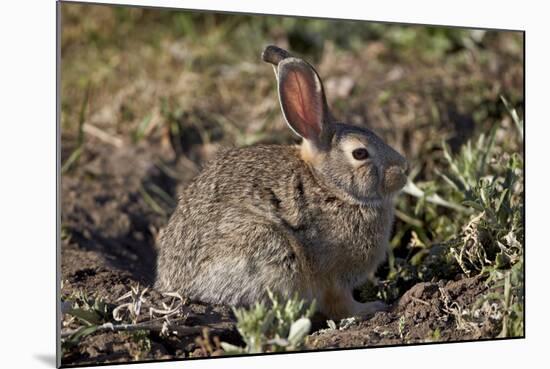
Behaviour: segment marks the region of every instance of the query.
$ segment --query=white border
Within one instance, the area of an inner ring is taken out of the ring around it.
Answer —
[[[443,367],[450,368],[491,367],[510,368],[533,362],[547,362],[544,350],[548,337],[548,292],[546,271],[550,262],[546,221],[548,209],[548,143],[548,67],[547,29],[543,2],[492,1],[466,0],[450,2],[436,1],[379,1],[370,3],[347,0],[309,3],[292,0],[277,0],[261,4],[257,1],[233,0],[144,1],[128,0],[130,4],[296,15],[514,29],[525,29],[527,33],[526,141],[527,145],[527,338],[523,340],[453,344],[238,358],[135,365],[130,367],[195,368],[280,368],[286,366],[326,368],[342,365],[419,368]],[[12,1],[2,5],[0,32],[2,36],[1,79],[1,110],[0,153],[1,167],[0,208],[2,231],[2,280],[0,311],[2,322],[2,367],[53,367],[55,348],[55,167],[55,1]]]

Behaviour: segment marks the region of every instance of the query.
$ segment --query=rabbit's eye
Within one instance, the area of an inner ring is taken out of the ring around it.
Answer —
[[[364,160],[368,158],[369,156],[367,149],[363,148],[359,148],[354,150],[353,149],[352,155],[355,160]]]

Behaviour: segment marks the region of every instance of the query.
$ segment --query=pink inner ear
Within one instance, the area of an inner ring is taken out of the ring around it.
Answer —
[[[282,106],[288,123],[303,137],[307,139],[316,139],[320,135],[323,116],[322,101],[322,93],[320,87],[316,82],[316,77],[313,72],[299,65],[294,68],[287,66],[290,70],[286,71],[280,86],[280,93]]]

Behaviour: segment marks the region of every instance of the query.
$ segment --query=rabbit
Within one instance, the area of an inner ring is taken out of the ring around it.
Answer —
[[[161,290],[176,291],[194,300],[233,306],[249,306],[261,301],[269,302],[267,290],[284,297],[297,296],[310,302],[315,300],[318,312],[331,319],[370,315],[386,306],[380,301],[360,303],[353,298],[353,289],[373,278],[378,266],[385,260],[394,213],[394,198],[406,183],[407,161],[370,130],[337,121],[329,111],[321,78],[310,64],[275,46],[267,46],[261,58],[274,66],[280,103],[284,119],[292,131],[302,139],[301,145],[263,145],[226,149],[213,159],[182,193],[177,206],[166,227],[159,233],[157,271],[155,287]]]

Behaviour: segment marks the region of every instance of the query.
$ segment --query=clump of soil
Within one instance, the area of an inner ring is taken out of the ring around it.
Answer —
[[[308,340],[307,347],[311,349],[324,349],[328,348],[382,346],[432,342],[437,341],[456,341],[495,337],[499,332],[501,328],[495,321],[492,325],[490,320],[485,321],[481,328],[471,325],[458,328],[456,318],[453,314],[452,305],[459,306],[471,306],[488,289],[479,277],[467,278],[456,281],[445,281],[441,280],[436,283],[422,282],[415,285],[409,290],[386,312],[378,312],[371,318],[351,325],[342,329],[332,329],[322,330],[311,334]]]

